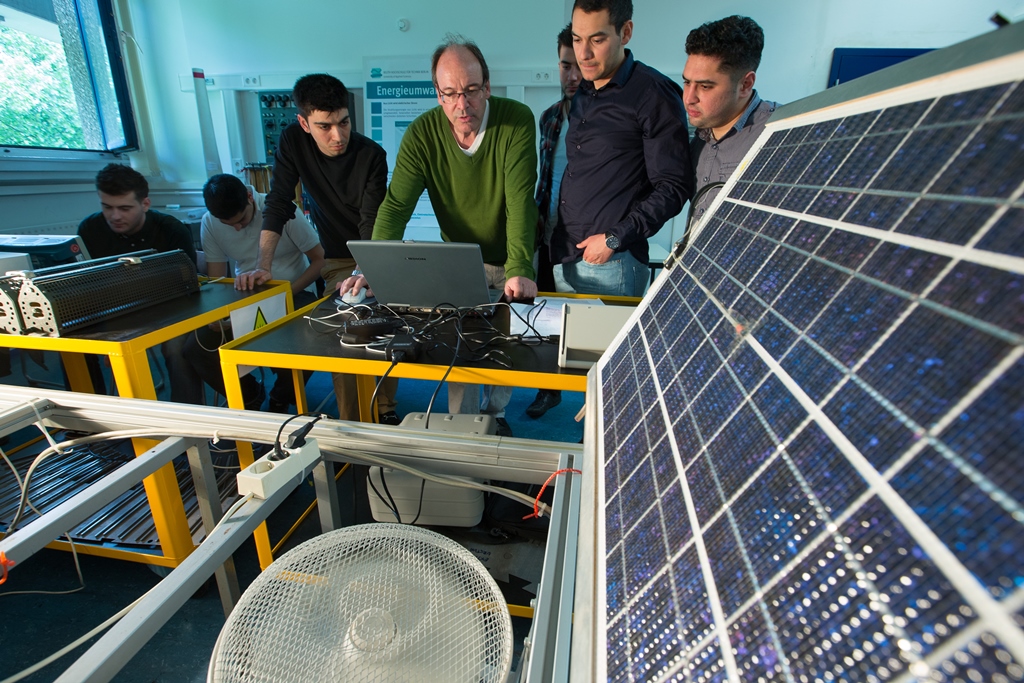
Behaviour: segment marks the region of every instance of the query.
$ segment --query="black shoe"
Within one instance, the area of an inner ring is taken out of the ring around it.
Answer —
[[[258,411],[261,409],[263,403],[266,398],[266,391],[262,384],[259,384],[258,394],[247,401],[245,401],[244,406],[245,410]]]
[[[538,391],[536,398],[526,409],[526,414],[532,418],[540,418],[550,409],[560,404],[561,400],[561,391],[557,390],[542,390]]]
[[[378,419],[378,423],[384,425],[397,426],[401,424],[402,420],[395,411],[390,411],[385,413],[379,414]]]
[[[269,399],[267,411],[271,413],[282,414],[292,414],[293,412],[290,408],[290,404],[281,402],[271,398]]]
[[[498,417],[496,420],[497,427],[496,432],[497,435],[503,437],[512,437],[513,435],[512,429],[506,419],[502,417]]]

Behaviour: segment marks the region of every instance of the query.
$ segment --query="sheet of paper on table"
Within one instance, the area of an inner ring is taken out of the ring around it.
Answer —
[[[533,304],[511,303],[514,312],[519,312],[519,316],[512,314],[510,324],[510,334],[530,335],[534,334],[519,317],[527,319],[541,336],[560,335],[563,304],[567,303],[593,305],[604,305],[600,298],[578,298],[538,297]]]

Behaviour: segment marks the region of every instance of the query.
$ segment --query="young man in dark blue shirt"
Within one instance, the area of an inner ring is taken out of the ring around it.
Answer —
[[[688,134],[680,88],[664,75],[634,59],[627,46],[633,31],[631,0],[576,0],[572,15],[573,47],[584,79],[570,109],[566,146],[568,164],[560,187],[559,219],[550,244],[556,287],[560,291],[613,295],[642,296],[648,281],[648,239],[680,211],[693,192],[693,171],[690,163]]]

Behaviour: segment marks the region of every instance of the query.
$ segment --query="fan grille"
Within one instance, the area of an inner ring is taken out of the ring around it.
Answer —
[[[504,681],[510,669],[512,648],[511,620],[499,589],[482,564],[465,548],[439,534],[416,527],[393,524],[367,524],[330,532],[307,541],[276,560],[245,592],[220,634],[210,666],[210,681],[416,681]]]

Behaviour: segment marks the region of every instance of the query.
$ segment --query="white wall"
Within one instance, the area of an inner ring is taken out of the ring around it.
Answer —
[[[826,88],[833,48],[841,47],[942,48],[994,29],[987,19],[1001,7],[1024,5],[1021,1],[973,0],[812,0],[728,0],[709,4],[692,0],[652,2],[634,2],[634,51],[637,57],[678,80],[685,63],[685,39],[689,30],[703,23],[734,14],[751,16],[765,32],[765,47],[757,76],[757,89],[764,98],[785,103],[805,97]]]
[[[348,75],[361,73],[363,56],[429,54],[446,31],[459,32],[481,44],[493,72],[555,67],[555,35],[569,18],[572,0],[482,0],[306,0],[296,4],[273,0],[117,0],[133,34],[124,47],[138,63],[142,88],[135,95],[148,119],[142,130],[144,152],[132,156],[135,165],[152,176],[153,190],[185,193],[162,196],[181,205],[199,202],[195,192],[206,179],[194,94],[182,91],[179,77],[200,66],[209,74],[264,74],[263,87],[290,87],[293,77],[316,70]],[[757,85],[762,96],[785,103],[824,89],[834,47],[944,47],[992,29],[986,18],[999,8],[1014,19],[1024,13],[1023,0],[772,0],[724,0],[713,4],[694,0],[635,0],[635,28],[632,46],[636,57],[678,80],[685,62],[684,43],[687,32],[701,23],[735,13],[752,16],[765,30],[766,46]],[[241,156],[236,93],[211,89],[210,96],[224,169],[230,172],[232,159]],[[50,197],[39,206],[39,225],[73,219],[83,202],[62,202]],[[558,97],[557,88],[525,87],[522,97],[537,112]],[[0,216],[15,200],[0,190]],[[666,245],[681,231],[670,227],[663,238]],[[399,32],[397,19],[409,19],[410,31]]]
[[[447,30],[464,34],[480,44],[493,71],[554,67],[554,36],[567,19],[572,1],[522,0],[512,3],[472,0],[309,0],[296,4],[270,0],[127,0],[144,55],[146,95],[150,99],[161,175],[170,182],[197,183],[205,178],[193,93],[181,92],[178,77],[197,65],[210,74],[300,74],[316,71],[339,73],[361,72],[363,56],[429,54]],[[835,0],[729,0],[712,4],[691,0],[636,0],[633,51],[638,58],[678,80],[685,62],[684,41],[689,30],[701,23],[735,13],[751,16],[765,29],[766,46],[759,74],[759,90],[766,98],[788,102],[824,89],[834,47],[943,47],[992,29],[986,18],[999,8],[998,0],[861,0],[854,2]],[[550,87],[527,99],[544,101],[558,96]],[[213,91],[210,105],[223,117],[221,94]],[[399,17],[409,20],[410,30],[401,33],[396,25]],[[230,162],[226,140],[221,139],[225,162]]]
[[[568,13],[565,3],[548,0],[523,0],[515,5],[516,11],[479,13],[480,3],[469,0],[449,0],[428,3],[417,0],[388,0],[373,2],[350,0],[314,0],[298,4],[283,3],[278,0],[224,1],[195,0],[123,0],[133,19],[145,69],[143,80],[154,124],[156,154],[162,179],[173,184],[201,184],[205,179],[194,93],[182,91],[179,78],[193,67],[203,68],[207,74],[260,74],[264,89],[289,88],[297,76],[321,70],[338,75],[361,73],[364,56],[429,55],[447,31],[460,33],[479,42],[492,69],[555,68],[555,38]],[[230,172],[232,160],[240,157],[242,150],[228,142],[239,117],[230,101],[225,109],[225,100],[234,96],[215,85],[209,92],[224,170]],[[410,28],[407,32],[398,31],[398,18],[408,19]],[[557,88],[549,88],[542,101],[557,99]],[[349,85],[358,88],[360,84],[347,78]]]

